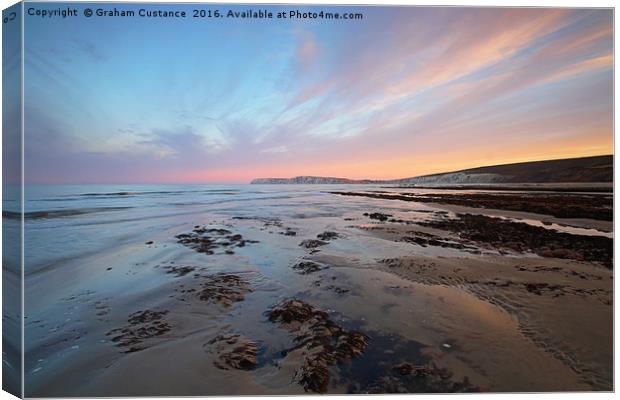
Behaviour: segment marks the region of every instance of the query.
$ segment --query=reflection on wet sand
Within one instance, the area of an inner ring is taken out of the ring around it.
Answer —
[[[318,189],[285,189],[285,198],[275,201],[273,187],[263,196],[236,190],[234,200],[178,206],[156,215],[149,209],[140,222],[129,217],[123,209],[109,224],[88,225],[81,214],[66,231],[105,236],[108,230],[130,232],[100,251],[49,260],[28,273],[26,385],[29,396],[198,395],[329,393],[398,393],[425,392],[612,390],[612,235],[597,234],[600,222],[580,215],[580,231],[563,230],[516,210],[510,203],[503,219],[497,201],[488,214],[483,206],[387,198],[365,191],[351,197],[349,187],[337,194]],[[72,376],[71,386],[57,377]],[[594,207],[596,198],[583,203]]]

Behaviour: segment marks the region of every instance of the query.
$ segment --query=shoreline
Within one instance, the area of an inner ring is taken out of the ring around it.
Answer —
[[[87,224],[96,214],[32,221],[31,230],[57,220],[66,231],[68,222],[75,221],[74,232],[87,232],[95,239],[112,228],[126,233],[115,242],[105,242],[105,249],[62,260],[28,274],[26,378],[33,396],[197,395],[339,393],[485,392],[583,390],[610,390],[613,274],[608,267],[607,236],[594,236],[586,240],[577,235],[518,222],[518,217],[563,224],[574,220],[507,211],[362,196],[346,196],[289,188],[291,195],[274,196],[271,189],[261,201],[237,193],[230,202],[184,206],[186,212],[161,216],[149,209],[146,220],[139,219],[138,208],[105,213],[119,220]],[[584,218],[578,221],[583,229],[601,229],[611,222]],[[554,250],[540,248],[535,237],[549,235],[543,242],[559,244]],[[84,384],[70,387],[57,377],[69,375]]]

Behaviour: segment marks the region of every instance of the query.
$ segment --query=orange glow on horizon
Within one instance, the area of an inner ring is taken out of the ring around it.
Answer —
[[[524,149],[513,149],[513,151],[491,151],[483,149],[461,153],[452,152],[443,154],[441,158],[436,154],[416,156],[414,160],[410,157],[402,157],[379,160],[350,160],[319,165],[311,164],[262,165],[253,167],[243,166],[204,171],[200,170],[185,171],[180,174],[169,173],[158,177],[158,181],[188,183],[248,183],[255,178],[291,178],[297,176],[317,176],[356,179],[370,179],[385,180],[406,178],[425,175],[450,172],[480,167],[534,161],[607,155],[613,155],[613,146],[609,143],[585,147],[580,145],[560,147],[552,151],[542,148],[537,151],[524,152]]]

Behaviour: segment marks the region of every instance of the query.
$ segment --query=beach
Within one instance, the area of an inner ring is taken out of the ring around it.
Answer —
[[[414,188],[380,185],[45,185],[26,187],[25,244],[25,394],[30,397],[157,396],[347,393],[613,391],[613,244],[612,193],[597,187],[589,192],[570,186],[557,189],[511,186],[507,188]]]

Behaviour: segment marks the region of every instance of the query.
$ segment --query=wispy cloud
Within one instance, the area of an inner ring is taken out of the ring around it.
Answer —
[[[611,10],[520,8],[363,8],[364,21],[319,24],[310,22],[268,26],[189,23],[178,29],[157,29],[146,23],[115,20],[103,25],[72,26],[32,21],[26,33],[26,135],[28,154],[33,160],[29,179],[40,182],[109,181],[121,178],[130,181],[247,181],[257,175],[293,175],[310,173],[357,177],[396,177],[509,160],[585,155],[612,151],[613,16]],[[48,57],[44,49],[54,49],[59,57]],[[79,42],[72,38],[75,31],[82,33]]]

